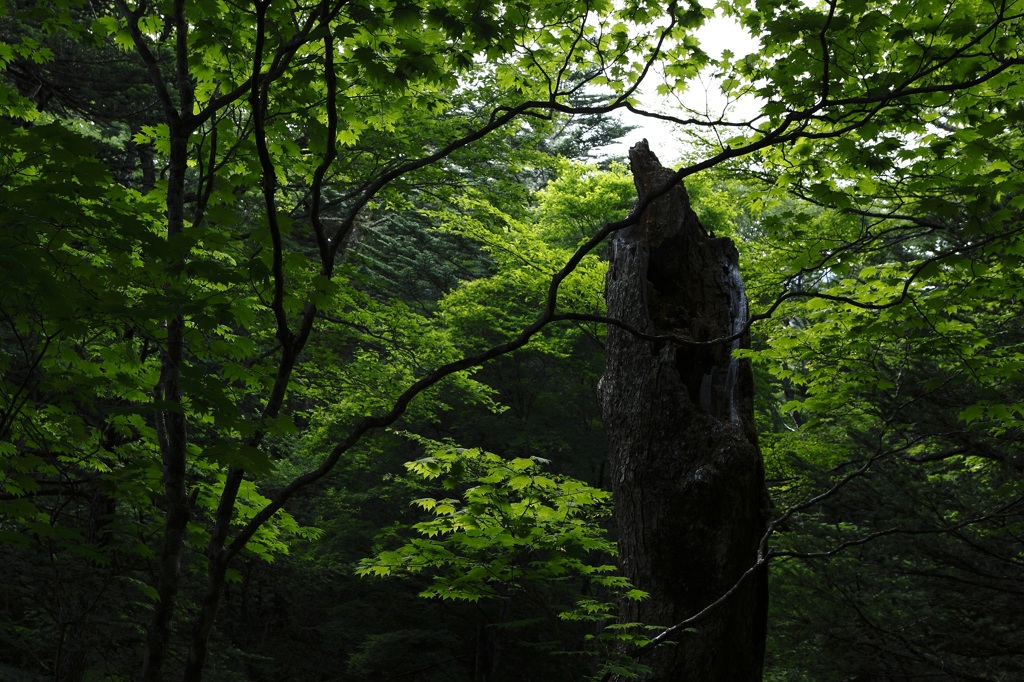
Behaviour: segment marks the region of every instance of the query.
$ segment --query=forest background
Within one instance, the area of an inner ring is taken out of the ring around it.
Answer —
[[[1024,3],[1012,0],[886,0],[669,2],[408,0],[257,1],[3,0],[0,15],[0,677],[12,680],[574,680],[644,673],[628,646],[675,624],[617,627],[615,601],[644,598],[616,573],[596,384],[603,368],[603,283],[609,238],[638,216],[628,168],[592,153],[626,132],[612,113],[626,109],[678,125],[687,149],[677,173],[706,227],[737,242],[750,303],[759,434],[773,502],[767,680],[1020,680],[1024,675],[1023,299]],[[679,98],[713,76],[728,98],[755,97],[761,108],[746,120],[682,107],[642,113],[638,87]],[[707,55],[694,35],[717,12],[738,22],[760,45],[750,54]]]

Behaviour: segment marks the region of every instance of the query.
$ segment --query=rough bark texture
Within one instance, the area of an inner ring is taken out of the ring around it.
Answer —
[[[731,350],[748,344],[747,334],[735,342],[703,346],[645,341],[617,327],[608,328],[607,367],[599,389],[611,455],[611,469],[622,570],[635,586],[652,594],[648,601],[623,603],[621,616],[627,621],[668,627],[692,617],[727,592],[758,560],[759,542],[766,526],[767,504],[763,468],[753,421],[752,375],[747,362],[731,360]],[[608,313],[645,333],[701,342],[730,336],[746,327],[747,303],[739,273],[737,252],[730,239],[709,237],[691,207],[681,184],[654,200],[634,227],[616,238],[606,285]],[[766,625],[767,592],[766,573],[760,568],[729,598],[696,625],[696,632],[683,632],[642,657],[642,662],[653,667],[649,680],[708,682],[744,682],[761,679]],[[636,187],[641,198],[661,188],[671,176],[643,141],[629,151]]]

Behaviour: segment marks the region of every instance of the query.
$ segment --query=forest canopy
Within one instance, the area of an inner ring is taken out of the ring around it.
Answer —
[[[607,152],[630,131],[620,113],[671,124],[685,151],[665,186],[683,183],[703,226],[736,244],[749,302],[752,348],[736,352],[754,368],[757,432],[773,504],[765,541],[771,593],[764,680],[1016,680],[1024,677],[1024,301],[1024,3],[1019,0],[672,0],[546,0],[487,3],[465,0],[0,0],[0,660],[0,678],[18,680],[527,680],[644,679],[644,653],[677,623],[619,623],[617,603],[650,598],[619,573],[598,388],[608,324],[603,292],[611,239],[636,223],[653,198],[639,201],[625,160]],[[702,47],[698,31],[715,17],[757,42],[748,55]],[[756,103],[720,112],[683,105],[712,81],[727,101]],[[652,91],[664,98],[656,111],[642,106]]]

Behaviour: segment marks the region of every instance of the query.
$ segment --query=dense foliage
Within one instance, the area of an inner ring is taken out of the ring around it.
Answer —
[[[595,388],[602,366],[604,240],[636,218],[631,180],[622,165],[593,163],[593,150],[626,132],[610,113],[636,109],[640,83],[675,96],[713,79],[730,98],[754,98],[760,112],[748,121],[666,110],[691,145],[679,171],[705,224],[738,243],[752,305],[761,438],[775,499],[768,679],[1014,680],[1024,675],[1020,595],[1024,588],[1024,333],[1020,294],[1024,286],[1024,4],[1016,0],[888,0],[663,2],[308,1],[3,0],[0,9],[0,555],[0,678],[29,680],[318,679],[575,680],[634,669],[613,616],[615,598],[643,598],[615,575]],[[703,51],[695,33],[716,11],[739,22],[761,45],[752,55]]]

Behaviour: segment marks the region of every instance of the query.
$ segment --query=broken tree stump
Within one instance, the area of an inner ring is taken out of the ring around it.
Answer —
[[[757,563],[768,512],[763,466],[754,426],[752,374],[748,362],[731,357],[735,349],[748,346],[747,302],[739,271],[737,250],[729,239],[709,236],[690,206],[681,182],[651,201],[636,224],[615,237],[606,285],[607,314],[648,335],[675,337],[675,341],[655,342],[610,325],[606,343],[606,369],[599,388],[609,451],[621,569],[636,587],[650,593],[649,600],[621,604],[622,621],[669,627],[694,616],[727,593]],[[652,668],[649,681],[742,682],[761,680],[767,615],[767,573],[763,566],[747,576],[729,598],[693,625],[696,630],[676,633],[671,642],[644,653],[640,661]],[[663,167],[644,140],[629,151],[635,185],[641,200],[663,190],[674,174]],[[737,336],[734,340],[702,345],[697,344]]]

